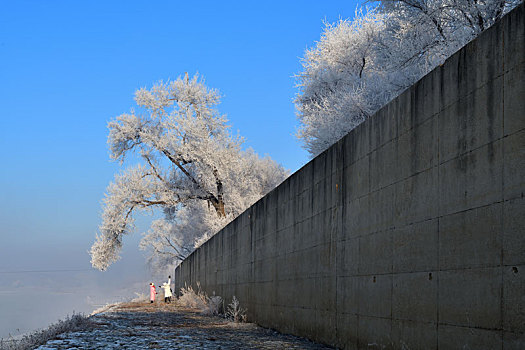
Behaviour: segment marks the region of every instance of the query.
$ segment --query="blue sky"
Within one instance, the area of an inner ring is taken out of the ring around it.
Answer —
[[[133,91],[161,80],[173,79],[187,72],[191,75],[198,72],[204,77],[208,86],[218,89],[224,97],[219,109],[228,116],[233,130],[246,138],[246,145],[262,155],[267,154],[293,172],[309,160],[294,135],[297,124],[292,100],[297,91],[293,77],[300,69],[300,57],[320,36],[325,18],[329,22],[353,16],[357,5],[355,1],[10,1],[3,1],[0,16],[0,154],[2,161],[0,171],[0,271],[72,268],[89,269],[89,257],[86,252],[92,243],[99,223],[100,203],[107,185],[120,165],[110,162],[106,142],[108,121],[133,107]],[[136,245],[141,235],[135,234],[124,241],[124,258],[113,269],[122,273],[141,266],[142,259]]]

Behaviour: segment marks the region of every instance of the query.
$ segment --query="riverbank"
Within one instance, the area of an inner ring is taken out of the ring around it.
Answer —
[[[151,304],[147,301],[137,301],[109,305],[97,313],[87,317],[85,325],[81,328],[59,334],[35,348],[39,350],[64,349],[119,349],[123,348],[134,349],[152,348],[157,349],[311,349],[328,349],[330,348],[290,335],[284,335],[274,331],[260,327],[252,323],[235,323],[217,316],[207,316],[193,309],[182,307],[176,303],[166,304],[162,302]]]

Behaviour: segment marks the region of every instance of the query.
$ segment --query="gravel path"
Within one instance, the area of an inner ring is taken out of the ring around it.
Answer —
[[[248,323],[235,324],[218,317],[205,316],[192,310],[186,309],[173,305],[141,303],[127,303],[118,305],[104,312],[91,317],[93,323],[91,328],[81,331],[65,333],[37,348],[38,350],[57,349],[273,349],[329,349],[331,348],[311,342],[305,339],[283,334]]]

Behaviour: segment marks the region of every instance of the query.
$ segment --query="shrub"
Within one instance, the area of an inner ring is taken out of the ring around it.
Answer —
[[[218,315],[222,313],[223,309],[223,298],[214,294],[214,295],[209,298],[208,301],[207,308],[204,312],[205,314],[214,315]]]
[[[205,292],[202,291],[198,282],[197,285],[197,291],[193,290],[192,286],[187,286],[185,283],[185,287],[181,287],[181,295],[178,300],[179,305],[190,308],[199,310],[200,311],[204,311],[208,309],[208,303],[209,299]]]
[[[246,309],[241,308],[238,299],[234,295],[231,303],[227,307],[224,311],[224,301],[222,297],[214,294],[209,298],[206,293],[201,290],[200,283],[197,282],[197,292],[190,286],[185,285],[185,287],[181,288],[181,295],[178,300],[179,305],[185,307],[195,309],[206,315],[221,315],[225,311],[224,317],[236,323],[242,322],[246,322]]]
[[[246,322],[246,312],[247,310],[240,307],[240,304],[238,300],[235,295],[234,295],[232,299],[232,302],[228,305],[226,315],[226,317],[234,322],[238,323],[241,322]]]

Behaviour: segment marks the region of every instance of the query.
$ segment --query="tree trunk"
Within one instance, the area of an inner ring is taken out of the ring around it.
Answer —
[[[223,185],[221,180],[220,180],[218,172],[216,168],[213,171],[214,176],[216,180],[217,192],[217,199],[213,201],[212,205],[213,204],[216,211],[219,217],[225,217],[225,210],[223,196]]]
[[[212,204],[216,211],[216,212],[219,217],[225,217],[225,209],[224,202],[222,196],[223,195],[219,195],[217,200],[215,200],[211,201]]]

